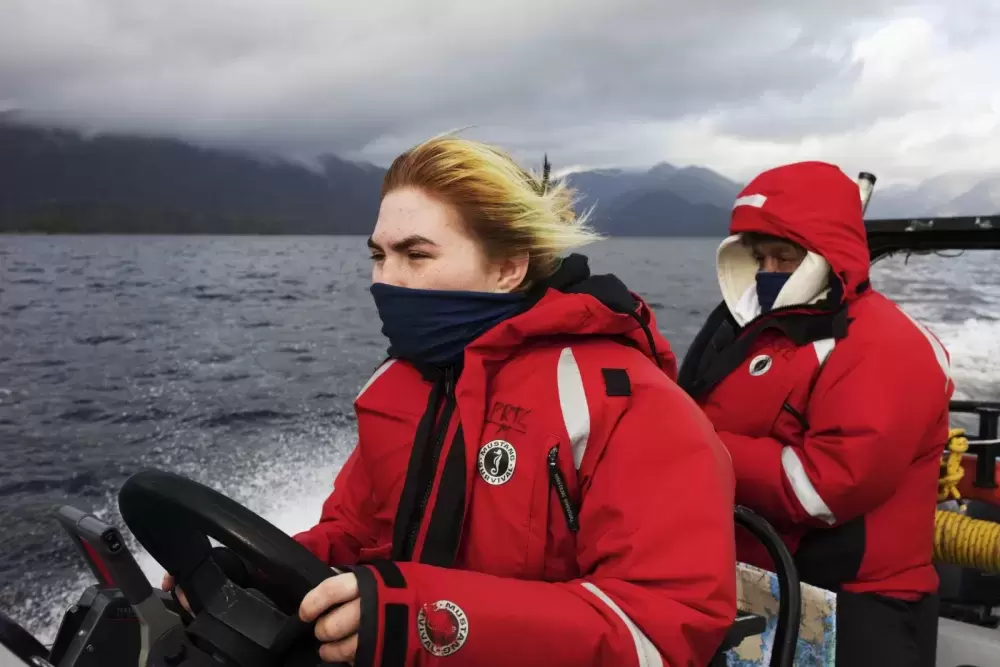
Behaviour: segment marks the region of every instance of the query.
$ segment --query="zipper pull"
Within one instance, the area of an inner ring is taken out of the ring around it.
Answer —
[[[577,511],[573,504],[568,492],[565,479],[558,465],[558,444],[549,450],[547,460],[547,464],[551,485],[555,490],[568,527],[571,532],[576,533],[579,529]]]

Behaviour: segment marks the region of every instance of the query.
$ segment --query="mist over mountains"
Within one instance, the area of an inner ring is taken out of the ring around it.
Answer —
[[[198,234],[368,234],[376,217],[383,167],[326,156],[309,166],[278,158],[201,147],[175,140],[114,135],[87,137],[72,131],[34,126],[0,118],[0,232]],[[647,170],[604,169],[572,173],[567,181],[581,192],[581,210],[594,206],[594,226],[610,236],[725,236],[730,209],[741,185],[709,169],[697,166],[677,167],[663,162]],[[912,188],[877,187],[867,217],[992,214],[1000,211],[1000,173],[967,189],[968,180],[943,175]]]

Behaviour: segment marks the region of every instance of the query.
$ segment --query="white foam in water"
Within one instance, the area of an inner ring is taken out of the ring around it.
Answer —
[[[932,327],[950,354],[956,388],[957,397],[966,399],[991,400],[1000,399],[1000,321],[970,319],[960,324],[936,324]]]

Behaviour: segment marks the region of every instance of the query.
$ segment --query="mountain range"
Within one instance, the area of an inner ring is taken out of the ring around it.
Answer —
[[[994,215],[1000,213],[1000,172],[971,178],[966,174],[944,174],[933,177],[913,186],[890,185],[879,188],[877,184],[866,214],[867,219],[886,218],[916,218],[934,216],[965,216]]]
[[[153,233],[193,233],[368,234],[376,216],[383,168],[326,155],[308,166],[276,157],[201,147],[172,139],[114,135],[84,136],[77,132],[0,119],[0,232]],[[611,236],[725,236],[731,205],[742,185],[702,166],[677,167],[663,162],[647,170],[605,169],[575,172],[566,178],[580,193],[580,210],[592,208],[595,228]],[[966,188],[960,179],[942,175],[913,188],[877,187],[867,217],[903,217],[954,214],[990,214],[1000,211],[1000,174]]]

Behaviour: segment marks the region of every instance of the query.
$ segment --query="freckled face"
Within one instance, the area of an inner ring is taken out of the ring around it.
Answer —
[[[391,192],[383,198],[374,231],[368,242],[373,262],[372,281],[406,288],[495,292],[512,291],[521,280],[515,276],[511,277],[504,261],[490,262],[480,244],[468,231],[457,210],[415,188],[402,188]]]

